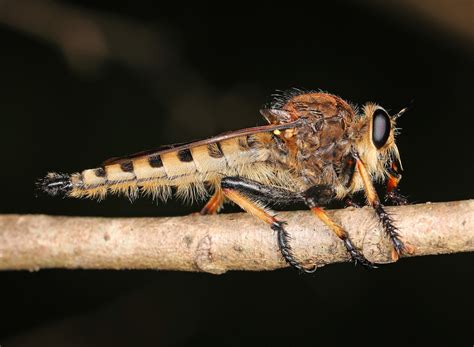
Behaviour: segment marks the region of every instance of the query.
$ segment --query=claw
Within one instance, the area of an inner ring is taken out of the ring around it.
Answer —
[[[345,204],[347,208],[348,207],[360,208],[363,207],[359,204],[353,201],[353,200],[349,198],[345,200]]]
[[[298,270],[304,273],[310,274],[315,272],[317,268],[316,264],[314,267],[308,269],[301,265],[301,264],[295,257],[292,249],[289,243],[291,238],[284,228],[287,223],[283,221],[279,221],[275,220],[272,225],[271,229],[277,232],[279,249],[284,259],[289,265]]]
[[[364,255],[358,250],[355,248],[351,241],[347,238],[344,240],[344,244],[351,257],[351,259],[355,264],[356,266],[358,263],[361,265],[365,268],[370,269],[374,269],[378,267],[373,263],[366,259]]]
[[[315,273],[318,268],[317,265],[313,265],[313,267],[309,268],[302,268],[301,271],[306,274],[310,274]]]
[[[408,204],[408,199],[404,196],[398,193],[398,192],[394,190],[389,192],[388,192],[385,197],[385,201],[399,206],[406,205]]]

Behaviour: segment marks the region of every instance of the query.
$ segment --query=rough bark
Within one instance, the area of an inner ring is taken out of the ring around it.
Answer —
[[[38,270],[43,268],[124,269],[148,269],[198,271],[220,274],[230,270],[272,270],[286,266],[279,253],[274,232],[267,226],[250,215],[240,213],[212,216],[193,215],[181,217],[159,218],[110,218],[72,217],[37,215],[0,215],[0,270]],[[387,208],[395,220],[404,241],[413,247],[412,256],[474,251],[474,200],[453,202],[431,203]],[[340,240],[308,211],[280,212],[279,218],[288,222],[287,229],[291,235],[294,254],[306,265],[316,263],[322,266],[331,263],[349,261],[348,256]],[[370,208],[354,209],[342,209],[328,212],[345,227],[356,246],[360,248],[369,260],[379,263],[391,262],[391,246]]]

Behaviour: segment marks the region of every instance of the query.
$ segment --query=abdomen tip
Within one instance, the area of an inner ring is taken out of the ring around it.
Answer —
[[[49,173],[43,178],[38,180],[36,183],[37,188],[43,192],[49,195],[54,196],[64,196],[68,194],[72,189],[71,176],[68,174],[56,173]]]

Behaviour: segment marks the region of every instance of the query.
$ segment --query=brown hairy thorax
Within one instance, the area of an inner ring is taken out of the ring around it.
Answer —
[[[339,97],[328,93],[291,91],[276,99],[270,107],[279,112],[262,111],[263,115],[271,123],[276,124],[298,120],[302,122],[303,126],[282,131],[277,136],[277,144],[273,151],[273,158],[283,164],[294,173],[303,188],[307,188],[313,185],[325,184],[334,186],[338,199],[363,188],[363,184],[359,176],[351,177],[352,173],[348,166],[351,161],[351,151],[357,150],[366,163],[369,172],[375,179],[382,180],[386,175],[386,166],[391,159],[399,161],[399,153],[394,141],[394,134],[395,122],[391,123],[390,135],[385,146],[378,151],[372,143],[371,137],[372,133],[371,128],[372,116],[377,109],[383,109],[374,104],[366,104],[363,114],[357,114],[357,109]]]
[[[294,170],[296,174],[300,176],[308,187],[315,184],[335,184],[337,179],[337,173],[342,167],[344,158],[350,151],[353,134],[353,126],[355,115],[353,108],[347,103],[337,96],[325,93],[306,93],[288,97],[287,103],[281,104],[281,109],[287,112],[292,120],[299,120],[303,121],[304,126],[295,129],[285,130],[278,136],[288,149],[288,153],[282,153],[279,159]]]

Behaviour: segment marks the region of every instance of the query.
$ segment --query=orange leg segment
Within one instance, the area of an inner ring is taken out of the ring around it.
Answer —
[[[314,207],[310,209],[318,218],[336,234],[340,239],[344,239],[347,238],[347,234],[343,228],[329,217],[329,216],[322,208],[318,207]]]
[[[286,262],[295,268],[306,273],[311,273],[315,271],[316,267],[309,269],[306,268],[297,261],[293,254],[292,248],[289,244],[290,237],[284,227],[284,222],[280,221],[268,211],[235,189],[225,188],[222,191],[226,198],[235,203],[247,212],[255,216],[259,219],[270,225],[272,229],[276,231],[278,235],[278,244],[281,252]]]
[[[364,185],[365,193],[368,202],[374,209],[380,221],[391,241],[394,248],[392,255],[393,260],[397,260],[402,253],[407,252],[411,252],[411,246],[405,245],[400,238],[398,230],[395,226],[391,217],[385,210],[383,205],[381,203],[373,184],[370,176],[362,160],[356,154],[356,165],[358,172],[362,179]]]
[[[261,220],[270,225],[272,225],[277,222],[277,219],[273,216],[267,211],[248,198],[244,195],[235,190],[231,189],[223,189],[224,194],[227,198],[235,203],[247,212],[251,214]]]
[[[391,167],[388,174],[388,179],[387,183],[385,201],[389,201],[397,205],[406,205],[408,202],[405,197],[398,193],[398,185],[402,177],[399,171],[398,165],[396,163],[392,163]]]
[[[388,194],[389,194],[397,189],[400,179],[400,178],[391,175],[390,174],[387,182],[387,186],[386,190]]]
[[[356,158],[356,165],[358,172],[362,179],[364,186],[365,193],[367,200],[368,203],[372,206],[373,206],[380,203],[377,193],[373,184],[370,176],[366,169],[365,165],[363,163],[360,159],[361,158]]]
[[[200,212],[201,215],[207,215],[216,214],[222,208],[224,201],[225,197],[221,189],[216,189],[213,195]]]
[[[376,268],[376,266],[365,258],[361,252],[354,246],[348,236],[346,231],[327,214],[322,208],[318,207],[311,207],[311,211],[330,229],[343,241],[345,246],[351,257],[355,263],[359,263],[368,268]]]

